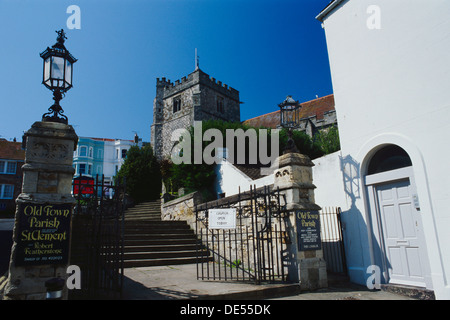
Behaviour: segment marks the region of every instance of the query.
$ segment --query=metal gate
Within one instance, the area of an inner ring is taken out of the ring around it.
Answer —
[[[104,176],[93,178],[81,176],[75,179],[73,184],[74,196],[77,200],[72,221],[71,264],[79,266],[81,270],[81,289],[69,290],[69,299],[104,298],[121,298],[123,282],[123,252],[124,194],[124,184],[109,185],[105,184]]]
[[[286,263],[287,247],[290,243],[287,225],[288,213],[285,205],[286,201],[284,195],[277,190],[271,190],[268,186],[258,189],[252,186],[248,192],[240,192],[236,195],[195,206],[196,222],[196,232],[200,239],[197,248],[197,280],[215,280],[252,282],[258,284],[265,282],[287,282],[287,267]],[[209,219],[210,209],[228,208],[236,210],[235,219],[235,227],[227,229],[213,229],[209,227]],[[205,259],[205,251],[211,255],[212,259]]]
[[[327,267],[328,272],[339,274],[347,274],[347,269],[342,225],[341,218],[341,208],[337,207],[331,207],[329,208],[322,208],[320,213],[321,223],[321,228],[322,248]]]

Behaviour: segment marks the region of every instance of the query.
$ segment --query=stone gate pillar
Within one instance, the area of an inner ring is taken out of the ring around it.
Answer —
[[[46,281],[55,278],[66,279],[70,254],[71,220],[75,200],[72,196],[71,191],[74,168],[72,167],[73,155],[78,138],[72,126],[55,122],[42,122],[38,121],[24,134],[24,142],[26,146],[22,192],[16,200],[16,208],[13,241],[8,278],[4,293],[4,299],[46,299]],[[67,289],[64,289],[62,298],[67,298]]]
[[[280,192],[286,195],[287,208],[290,212],[288,223],[290,227],[290,235],[291,243],[289,246],[289,251],[290,261],[288,275],[290,281],[295,282],[299,282],[302,290],[308,290],[327,287],[327,279],[326,264],[323,258],[323,252],[321,248],[319,210],[321,209],[314,201],[314,186],[312,182],[312,168],[314,165],[308,156],[297,153],[289,153],[281,155],[278,159],[278,168],[274,172],[274,189],[280,188]]]

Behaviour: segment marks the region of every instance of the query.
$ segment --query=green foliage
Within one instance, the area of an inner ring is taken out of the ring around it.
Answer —
[[[324,154],[329,154],[337,151],[340,150],[340,145],[339,134],[337,126],[333,126],[329,128],[321,131],[314,136],[314,140],[316,144],[318,144],[321,148]]]
[[[203,164],[194,164],[194,152],[191,152],[191,164],[184,164],[175,165],[169,160],[164,160],[160,162],[161,174],[165,184],[167,192],[175,192],[181,187],[185,188],[185,192],[201,191],[206,198],[210,199],[214,199],[214,183],[216,176],[214,170],[214,165]],[[339,140],[337,128],[333,127],[324,133],[318,133],[318,137],[313,140],[306,133],[298,131],[293,131],[293,139],[299,151],[313,159],[317,158],[329,153],[339,150]],[[202,121],[202,136],[209,129],[218,129],[222,134],[223,139],[219,144],[226,148],[226,129],[236,130],[241,128],[244,132],[249,129],[256,129],[257,145],[259,148],[259,139],[260,133],[258,129],[267,129],[268,154],[271,155],[271,136],[274,132],[269,128],[253,128],[238,122],[227,122],[216,120]],[[281,129],[279,135],[279,153],[281,156],[288,140],[288,135],[287,130]],[[249,164],[249,144],[247,139],[245,147],[245,162]],[[194,128],[190,127],[191,147],[194,148]],[[208,144],[213,143],[210,141],[202,141],[202,152]],[[237,164],[237,159],[230,159],[230,160]],[[237,143],[235,143],[235,148],[237,147]],[[235,149],[235,156],[237,150]]]
[[[136,203],[140,202],[158,199],[161,191],[161,174],[159,165],[153,154],[153,150],[149,144],[141,148],[133,145],[127,152],[127,156],[125,161],[118,173],[116,178],[122,179],[126,178],[126,190]]]
[[[173,165],[171,170],[172,174],[170,183],[174,191],[181,187],[185,188],[185,193],[197,191],[201,192],[204,199],[207,200],[211,200],[214,198],[213,189],[214,183],[216,176],[213,165],[201,164],[185,164],[183,163],[178,165]]]
[[[311,137],[304,132],[298,131],[293,131],[293,139],[300,153],[306,155],[311,159],[315,159],[324,155],[324,153],[319,143],[311,139]],[[285,128],[280,131],[280,155],[282,154],[288,140],[288,132]]]

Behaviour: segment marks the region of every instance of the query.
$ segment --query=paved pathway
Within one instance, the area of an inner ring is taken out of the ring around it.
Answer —
[[[123,300],[157,300],[204,299],[239,300],[250,299],[255,300],[268,299],[291,300],[414,300],[407,297],[383,291],[371,291],[364,287],[348,283],[341,284],[311,292],[298,292],[298,286],[281,284],[277,285],[260,285],[224,282],[202,281],[196,279],[196,264],[133,268],[124,269],[125,279]]]

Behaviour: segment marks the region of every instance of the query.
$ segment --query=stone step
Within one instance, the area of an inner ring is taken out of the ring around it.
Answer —
[[[173,251],[184,251],[191,250],[195,251],[197,250],[197,246],[195,242],[193,243],[179,244],[175,244],[169,245],[166,243],[162,244],[144,245],[128,245],[124,247],[124,251],[127,252],[150,252]]]
[[[129,209],[125,211],[126,216],[127,215],[134,214],[160,214],[160,209]]]
[[[129,208],[126,210],[127,212],[144,211],[152,211],[156,212],[161,210],[162,209],[158,206],[149,206],[147,207],[133,207]]]
[[[152,215],[159,215],[161,214],[160,210],[128,210],[126,211],[125,212],[125,216],[130,215],[143,214]]]
[[[134,227],[151,228],[155,228],[162,227],[160,228],[169,227],[173,227],[178,228],[185,227],[189,229],[190,229],[190,227],[186,222],[182,221],[165,221],[161,220],[157,221],[138,221],[129,220],[125,221],[124,226],[129,227]]]
[[[135,217],[137,218],[130,217],[132,218],[128,217],[129,218],[125,217],[125,221],[144,221],[148,220],[153,221],[161,221],[161,217]]]
[[[139,236],[143,238],[147,237],[171,235],[185,235],[189,236],[193,234],[191,229],[185,229],[168,228],[166,229],[131,229],[125,230],[125,234],[127,235],[134,236]]]
[[[168,251],[146,252],[124,252],[124,261],[131,260],[137,260],[142,259],[146,260],[151,259],[159,259],[176,258],[193,257],[208,256],[209,252],[205,250],[185,250],[181,251]]]
[[[160,234],[154,233],[156,234],[135,234],[137,235],[130,234],[126,234],[124,235],[124,239],[125,241],[130,240],[141,240],[146,239],[150,240],[155,239],[167,240],[174,239],[192,239],[197,240],[196,234],[192,233],[168,233]]]
[[[134,267],[156,266],[195,263],[199,259],[205,262],[212,259],[207,250],[201,249],[199,241],[195,233],[185,221],[161,221],[161,203],[159,201],[138,204],[131,208],[127,209],[125,213],[124,230],[124,268]]]
[[[212,257],[204,257],[200,258],[194,257],[181,257],[183,258],[155,259],[148,259],[134,260],[130,260],[124,261],[124,267],[127,268],[138,267],[161,266],[169,265],[186,264],[192,264],[198,262],[205,262],[212,261]]]
[[[128,208],[128,209],[141,208],[153,208],[160,209],[161,205],[160,203],[141,203],[143,204],[138,204],[134,206]]]
[[[125,221],[130,220],[147,220],[157,221],[161,221],[161,217],[158,213],[158,215],[140,214],[135,214],[137,215],[126,215],[125,217]]]
[[[125,228],[133,228],[138,227],[136,228],[145,227],[143,228],[152,227],[160,228],[171,227],[184,227],[189,228],[189,227],[185,221],[169,221],[157,220],[159,221],[153,220],[126,220],[124,224]]]
[[[132,246],[145,246],[162,245],[173,246],[171,245],[193,244],[195,245],[200,240],[198,240],[194,237],[192,238],[170,239],[158,239],[160,238],[152,239],[125,239],[124,243],[125,247]]]
[[[158,211],[151,212],[149,211],[127,211],[126,213],[125,211],[125,216],[145,215],[154,215],[161,216],[161,213]]]
[[[180,220],[176,221],[164,220],[160,220],[159,222],[151,221],[145,222],[147,221],[140,221],[136,223],[140,225],[144,224],[146,225],[155,224],[172,224],[170,225],[179,224],[187,224],[187,222],[185,221]],[[133,224],[133,221],[131,220],[129,221],[125,221],[126,224]]]

